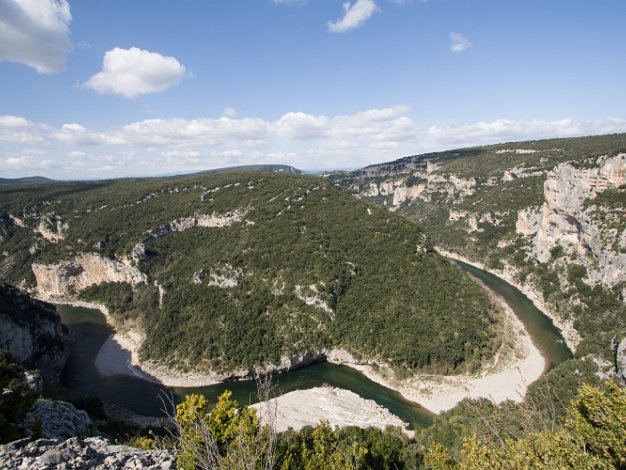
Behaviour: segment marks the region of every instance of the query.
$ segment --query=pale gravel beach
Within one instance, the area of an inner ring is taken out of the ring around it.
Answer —
[[[450,376],[434,375],[419,375],[403,381],[385,378],[379,373],[380,367],[376,370],[367,365],[344,364],[356,369],[373,381],[399,392],[405,399],[419,404],[433,413],[438,414],[452,408],[465,398],[486,398],[496,403],[511,400],[518,402],[522,400],[530,384],[542,376],[546,366],[546,361],[532,341],[524,326],[504,300],[496,296],[508,322],[508,328],[515,336],[514,355],[504,358],[497,355],[495,364],[481,373],[473,376],[463,375]]]
[[[411,434],[406,428],[408,425],[387,409],[372,400],[365,399],[350,391],[338,388],[325,386],[304,390],[297,390],[280,396],[274,399],[276,412],[276,431],[282,432],[290,428],[298,430],[307,425],[315,425],[324,420],[328,420],[331,426],[345,427],[343,426],[374,427],[383,429],[387,426],[396,426]],[[261,414],[263,422],[267,422],[267,416],[272,414],[266,406]],[[251,406],[258,409],[260,405],[256,404]]]

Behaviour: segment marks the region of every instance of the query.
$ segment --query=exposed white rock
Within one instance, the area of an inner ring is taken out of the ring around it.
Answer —
[[[243,277],[244,274],[241,268],[235,268],[229,264],[224,265],[224,266],[212,268],[209,273],[210,279],[206,285],[224,288],[232,288],[237,286]]]
[[[246,212],[244,211],[234,211],[223,214],[205,214],[189,217],[177,219],[171,222],[167,225],[156,228],[148,232],[148,239],[157,239],[168,234],[175,232],[181,232],[196,227],[223,227],[232,225],[234,223],[241,222]]]
[[[613,286],[626,280],[626,254],[615,252],[607,241],[604,228],[589,215],[591,208],[584,209],[584,202],[595,197],[604,191],[621,187],[624,183],[624,176],[626,164],[626,154],[621,154],[611,158],[602,157],[597,160],[598,167],[589,168],[577,168],[568,163],[559,165],[549,173],[544,185],[544,193],[545,201],[538,215],[535,208],[526,209],[519,214],[517,229],[519,233],[534,235],[532,253],[541,263],[551,260],[551,250],[557,246],[561,246],[566,254],[575,257],[587,267],[589,282]],[[612,234],[619,239],[624,235]]]
[[[9,214],[9,218],[14,225],[21,227],[25,227],[25,224],[22,219],[19,218],[13,215]]]
[[[393,195],[393,199],[392,206],[398,206],[407,200],[413,200],[420,196],[423,191],[425,190],[426,186],[422,184],[417,185],[408,187],[404,185],[395,188]]]
[[[537,152],[537,150],[531,149],[502,149],[497,151],[496,150],[496,154],[512,153],[521,154],[532,154]]]
[[[306,304],[314,307],[324,311],[334,317],[334,313],[325,300],[321,298],[318,292],[317,288],[318,287],[314,284],[307,287],[296,285],[294,289],[296,297],[303,301]]]
[[[296,430],[308,425],[314,426],[323,420],[328,420],[331,426],[341,426],[375,427],[383,429],[387,426],[397,426],[405,429],[408,425],[387,409],[372,400],[365,399],[348,390],[332,387],[318,387],[313,389],[293,391],[273,399],[276,408],[275,427],[278,432],[286,431],[290,427]],[[268,414],[261,413],[262,422],[268,422]],[[261,405],[256,403],[253,408],[259,409]]]
[[[542,207],[528,207],[518,213],[518,218],[516,222],[516,233],[527,236],[536,234],[541,224],[542,212]]]
[[[60,299],[70,296],[91,285],[107,282],[125,282],[133,285],[147,281],[146,276],[135,267],[130,259],[126,257],[112,260],[93,253],[82,253],[70,259],[49,265],[33,263],[32,269],[36,279],[36,289],[40,298],[49,299]]]
[[[502,182],[506,182],[511,181],[515,179],[521,178],[525,178],[533,176],[542,176],[544,173],[544,171],[538,168],[528,168],[521,166],[505,170],[503,177],[501,179]]]
[[[35,232],[39,233],[43,238],[52,243],[57,243],[65,238],[63,232],[67,230],[70,226],[66,223],[64,223],[59,219],[55,219],[54,215],[48,215],[43,217],[35,230]]]
[[[464,218],[468,215],[468,212],[463,210],[456,210],[450,209],[449,214],[449,220],[452,221],[456,221],[460,220]]]

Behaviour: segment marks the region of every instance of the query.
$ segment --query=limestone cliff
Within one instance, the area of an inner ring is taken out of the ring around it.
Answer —
[[[33,264],[32,269],[36,279],[36,287],[38,295],[43,298],[62,298],[76,293],[88,286],[105,282],[125,282],[132,285],[146,281],[146,277],[135,267],[130,259],[126,257],[119,259],[112,260],[93,253],[81,253],[73,258],[53,264]]]
[[[568,163],[561,164],[549,173],[544,185],[544,197],[545,201],[541,207],[530,207],[519,212],[516,228],[517,233],[531,238],[531,248],[528,253],[541,262],[548,262],[552,257],[551,251],[558,247],[573,261],[586,266],[588,281],[593,284],[599,283],[610,287],[626,281],[626,252],[622,249],[614,251],[615,240],[621,240],[625,234],[606,227],[604,221],[594,218],[593,214],[597,208],[593,203],[596,196],[608,190],[621,188],[624,183],[624,177],[626,154],[620,154],[612,158],[602,157],[596,160],[596,165],[590,168],[580,168]]]
[[[137,265],[145,257],[146,243],[170,234],[187,230],[196,227],[224,227],[242,221],[245,211],[234,211],[223,214],[202,214],[191,217],[175,219],[171,223],[147,231],[146,237],[132,249],[130,255],[109,259],[97,253],[81,253],[69,259],[51,264],[43,264],[33,263],[32,268],[36,281],[36,290],[39,297],[47,299],[64,299],[77,293],[88,286],[108,282],[123,282],[134,285],[147,281],[147,276],[138,269]]]

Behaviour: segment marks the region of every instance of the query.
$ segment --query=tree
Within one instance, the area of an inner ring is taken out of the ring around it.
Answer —
[[[219,398],[214,408],[209,411],[209,403],[203,395],[189,394],[184,401],[176,406],[176,414],[173,420],[177,429],[178,455],[178,468],[189,469],[267,469],[273,468],[276,459],[275,450],[276,442],[275,423],[275,406],[269,396],[270,380],[257,382],[259,397],[262,402],[260,409],[265,422],[263,426],[255,408],[239,406],[238,402],[232,399],[232,393],[228,389]]]

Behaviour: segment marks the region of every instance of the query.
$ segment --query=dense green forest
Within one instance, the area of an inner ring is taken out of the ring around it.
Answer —
[[[0,274],[15,284],[34,285],[31,263],[55,263],[86,251],[111,259],[129,259],[138,245],[142,250],[133,263],[146,275],[147,282],[138,284],[106,283],[91,286],[79,293],[80,297],[106,302],[121,323],[139,325],[147,334],[141,350],[142,358],[165,362],[172,367],[224,371],[278,362],[281,357],[340,346],[357,356],[382,360],[399,370],[421,370],[448,373],[478,369],[497,346],[493,313],[479,286],[433,251],[428,240],[412,221],[354,199],[350,193],[321,178],[269,173],[230,173],[171,178],[0,187],[0,215],[3,253],[0,263]],[[170,230],[174,221],[203,215],[226,216],[238,215],[223,227],[194,227],[188,230]],[[41,224],[63,237],[51,242],[36,232]]]

